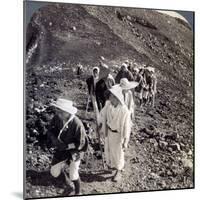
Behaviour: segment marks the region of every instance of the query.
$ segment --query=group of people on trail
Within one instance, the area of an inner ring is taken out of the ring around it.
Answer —
[[[127,148],[131,132],[131,128],[133,123],[134,118],[135,104],[135,99],[138,98],[140,106],[150,103],[153,108],[154,104],[154,99],[156,92],[156,82],[155,71],[153,67],[149,66],[137,68],[132,69],[130,63],[127,61],[122,64],[120,69],[115,78],[115,80],[112,75],[111,76],[109,67],[105,64],[100,63],[100,67],[93,67],[93,75],[86,80],[88,87],[89,94],[89,98],[92,99],[93,106],[96,111],[94,103],[96,100],[99,113],[97,123],[99,130],[104,139],[104,145],[106,162],[109,168],[117,170],[113,177],[113,181],[119,181],[121,178],[121,172],[124,168],[124,153],[126,148]],[[94,80],[96,81],[89,81]]]
[[[130,82],[137,82],[138,84],[132,91],[133,97],[135,100],[138,99],[140,107],[150,104],[154,108],[155,100],[157,81],[157,79],[155,75],[155,68],[154,68],[150,66],[144,66],[136,67],[132,68],[130,63],[129,61],[125,61],[121,66],[121,67],[115,78],[115,80],[112,75],[111,75],[109,67],[101,62],[99,67],[94,67],[93,70],[92,74],[86,81],[88,88],[89,93],[89,97],[88,100],[90,100],[94,97],[95,97],[97,102],[98,108],[100,110],[104,107],[105,103],[108,98],[108,91],[112,86],[116,84],[120,84],[120,81],[124,79],[124,78]]]
[[[99,67],[93,67],[92,74],[86,81],[88,87],[89,99],[91,99],[93,107],[96,113],[97,129],[104,143],[104,153],[106,164],[110,170],[114,171],[112,179],[115,182],[121,181],[122,175],[122,171],[125,167],[125,162],[124,155],[128,146],[134,115],[135,105],[134,98],[138,95],[140,100],[146,103],[149,101],[154,103],[154,99],[156,88],[156,80],[154,72],[154,68],[150,67],[143,69],[134,69],[132,74],[127,63],[123,63],[115,79],[111,75],[109,67],[105,64],[101,62]],[[76,195],[81,195],[80,183],[79,168],[84,152],[86,152],[88,148],[88,138],[82,121],[76,116],[77,110],[74,106],[72,101],[63,98],[59,98],[51,104],[55,109],[56,113],[51,122],[48,131],[49,138],[50,138],[54,147],[54,155],[50,172],[52,176],[57,177],[62,173],[64,174],[66,182],[66,187],[63,193],[65,195],[71,195],[71,191]]]
[[[105,103],[108,97],[108,89],[110,89],[115,83],[115,81],[113,77],[110,73],[110,71],[109,67],[101,62],[100,63],[100,67],[94,67],[93,69],[93,73],[86,81],[88,88],[90,100],[93,97],[95,97],[97,102],[98,109],[101,110],[105,105]],[[97,72],[99,73],[96,73]]]
[[[146,66],[146,67],[137,68],[133,68],[133,80],[139,83],[139,84],[135,89],[134,93],[137,98],[139,99],[139,103],[140,107],[149,103],[153,108],[154,106],[155,101],[155,97],[157,90],[157,79],[155,75],[155,68],[154,68],[150,66]]]

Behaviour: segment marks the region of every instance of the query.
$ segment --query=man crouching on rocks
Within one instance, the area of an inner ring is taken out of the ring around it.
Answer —
[[[63,172],[65,176],[66,182],[67,183],[66,187],[62,195],[72,195],[72,192],[75,191],[75,195],[80,195],[80,187],[79,168],[81,160],[82,154],[86,151],[88,146],[88,142],[85,130],[83,125],[80,119],[76,116],[77,108],[74,107],[72,101],[67,100],[65,99],[59,98],[57,101],[51,104],[53,106],[56,108],[56,114],[52,120],[50,126],[48,133],[54,147],[55,147],[55,151],[52,163],[52,166],[50,171],[52,176],[57,177]],[[68,177],[67,168],[68,164],[69,173]],[[67,189],[67,185],[70,186]]]

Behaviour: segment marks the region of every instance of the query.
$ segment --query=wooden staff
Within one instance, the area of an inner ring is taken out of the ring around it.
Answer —
[[[85,114],[85,118],[87,115],[90,101],[90,96],[88,96],[86,108]]]
[[[101,144],[101,140],[99,131],[98,126],[98,121],[99,111],[97,105],[96,99],[93,95],[92,98],[92,103],[94,111],[96,115],[96,130],[99,143],[99,145],[102,157],[102,161],[103,169],[105,169],[105,165],[104,160],[103,152]]]

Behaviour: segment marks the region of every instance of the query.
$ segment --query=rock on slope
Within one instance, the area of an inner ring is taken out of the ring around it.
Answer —
[[[193,33],[190,29],[175,18],[151,10],[107,7],[85,6],[66,4],[57,4],[44,7],[34,14],[27,30],[27,55],[29,55],[28,63],[38,63],[42,64],[57,61],[61,62],[65,61],[74,64],[80,62],[84,64],[97,64],[99,56],[104,55],[107,59],[109,63],[113,64],[120,63],[123,59],[128,58],[138,63],[149,63],[154,65],[163,80],[167,79],[168,84],[172,84],[176,88],[186,95],[187,92],[192,90],[193,64]]]

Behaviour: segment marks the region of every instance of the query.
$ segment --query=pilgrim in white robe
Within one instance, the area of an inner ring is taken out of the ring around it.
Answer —
[[[134,116],[135,104],[134,102],[133,95],[131,90],[130,90],[122,95],[124,95],[124,100],[125,104],[130,112],[133,120]]]
[[[102,122],[102,127],[101,131],[103,132],[105,140],[105,156],[107,165],[118,170],[122,170],[124,167],[125,162],[124,159],[124,154],[123,143],[125,147],[127,147],[130,136],[131,122],[130,116],[130,112],[125,104],[123,105],[119,104],[115,107],[112,105],[110,101],[107,101],[103,109],[101,110],[99,120],[101,124]]]

